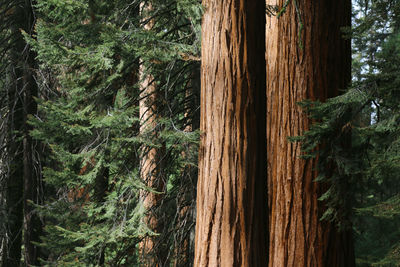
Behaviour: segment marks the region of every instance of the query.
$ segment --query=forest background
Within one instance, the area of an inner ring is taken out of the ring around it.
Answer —
[[[195,260],[196,189],[198,176],[198,149],[200,140],[201,64],[201,44],[203,7],[198,0],[129,0],[101,1],[50,0],[24,1],[2,0],[0,7],[0,266],[192,266]],[[317,157],[320,173],[316,182],[326,185],[317,197],[325,208],[319,219],[343,231],[352,231],[356,266],[400,266],[400,26],[400,2],[395,0],[353,0],[351,27],[342,27],[342,36],[352,43],[351,83],[336,97],[330,98],[325,103],[304,100],[301,104],[314,123],[302,137],[294,136],[286,142],[301,142],[306,160]],[[301,1],[290,0],[266,6],[265,16],[280,19],[291,15],[297,23],[299,41],[294,44],[302,50],[301,38],[307,18]]]

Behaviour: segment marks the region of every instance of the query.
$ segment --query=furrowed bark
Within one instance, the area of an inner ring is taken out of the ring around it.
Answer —
[[[202,133],[199,154],[199,173],[197,195],[197,211],[194,266],[267,266],[267,234],[266,153],[265,117],[265,60],[263,56],[265,47],[264,35],[265,17],[265,2],[261,1],[204,0],[205,13],[203,18],[202,33],[201,116],[200,129]]]
[[[324,211],[324,205],[317,199],[325,189],[313,180],[317,177],[316,167],[317,159],[304,160],[299,158],[301,154],[301,143],[289,143],[286,137],[302,135],[309,127],[311,122],[306,113],[297,103],[307,99],[324,101],[328,98],[336,96],[349,85],[351,75],[351,60],[350,41],[343,38],[342,26],[350,26],[351,2],[347,0],[332,1],[328,0],[316,1],[292,0],[285,11],[279,18],[275,16],[267,17],[266,32],[267,92],[267,150],[269,154],[268,161],[268,180],[270,215],[270,233],[269,266],[274,267],[287,266],[354,266],[354,257],[351,236],[351,230],[340,232],[328,221],[319,221]],[[267,0],[267,5],[276,5],[281,8],[286,0]]]

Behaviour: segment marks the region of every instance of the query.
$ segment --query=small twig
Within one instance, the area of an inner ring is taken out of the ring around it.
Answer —
[[[294,0],[295,7],[297,16],[298,16],[299,24],[298,36],[299,40],[298,39],[298,44],[301,49],[303,49],[302,38],[302,31],[304,27],[304,25],[301,19],[301,14],[296,0]]]
[[[291,0],[287,0],[281,9],[277,14],[277,18],[278,18],[286,12],[286,9],[289,4]]]

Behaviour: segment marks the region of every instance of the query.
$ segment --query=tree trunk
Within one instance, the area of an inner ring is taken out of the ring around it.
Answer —
[[[37,165],[35,167],[34,160],[35,149],[34,144],[29,132],[33,129],[27,122],[28,116],[37,114],[37,105],[33,97],[38,97],[38,88],[35,80],[33,71],[36,66],[34,53],[29,48],[26,53],[28,53],[24,67],[24,140],[23,138],[24,162],[24,238],[25,260],[26,266],[39,265],[39,256],[40,250],[38,246],[31,242],[40,242],[39,238],[42,227],[41,221],[32,204],[38,204],[39,201],[38,188],[40,176],[40,171]],[[26,30],[29,34],[35,22],[32,8],[30,0],[25,2],[24,16],[27,20]]]
[[[28,116],[36,114],[37,110],[37,105],[34,99],[37,95],[37,85],[32,70],[35,66],[34,61],[34,55],[29,53],[26,66],[25,65],[24,82],[24,126],[23,149],[24,175],[24,236],[25,262],[27,266],[34,265],[39,265],[38,256],[39,258],[39,247],[31,242],[40,242],[39,238],[42,227],[41,221],[32,204],[39,204],[39,199],[38,188],[40,176],[40,171],[37,165],[34,164],[35,145],[29,133],[32,128],[27,122]]]
[[[21,130],[22,126],[22,100],[19,96],[19,87],[17,82],[9,86],[8,93],[9,113],[8,124],[7,151],[9,159],[9,166],[7,175],[6,190],[5,197],[7,218],[6,223],[7,238],[2,253],[2,260],[1,262],[3,267],[14,266],[19,266],[21,259],[22,228],[23,224],[23,160],[21,142],[17,139],[21,137],[15,134],[15,130]],[[18,69],[12,69],[11,79],[17,81],[21,73]]]
[[[8,247],[7,251],[3,252],[3,266],[19,266],[21,257],[22,229],[23,227],[24,239],[23,237],[25,266],[38,265],[39,248],[31,242],[33,241],[39,242],[39,236],[41,228],[41,223],[31,203],[37,203],[38,199],[37,188],[38,174],[39,170],[35,169],[33,160],[34,150],[32,139],[29,135],[31,128],[27,122],[28,116],[36,113],[37,107],[34,98],[37,94],[37,86],[34,77],[33,69],[35,68],[35,63],[34,54],[27,45],[21,33],[21,29],[30,34],[33,28],[34,22],[34,16],[32,8],[31,1],[23,1],[12,8],[9,14],[12,23],[11,28],[13,45],[9,51],[10,64],[13,68],[10,73],[11,77],[9,94],[8,95],[10,117],[9,124],[8,152],[11,158],[11,166],[8,180],[6,198],[8,217],[8,229],[9,233],[8,240]]]
[[[317,177],[316,167],[317,159],[304,160],[299,158],[301,154],[301,143],[288,143],[287,136],[300,136],[309,128],[310,122],[306,113],[297,103],[307,99],[325,101],[327,98],[337,96],[340,90],[345,89],[350,82],[351,60],[350,41],[342,39],[341,27],[350,26],[351,0],[332,1],[328,0],[314,1],[292,0],[285,11],[279,18],[275,16],[267,17],[266,31],[267,91],[267,150],[269,154],[268,161],[268,178],[270,220],[269,266],[277,267],[304,266],[354,266],[354,258],[351,235],[351,230],[339,232],[332,223],[319,221],[324,210],[323,204],[317,200],[324,188],[313,180]],[[267,5],[276,5],[281,8],[287,0],[267,0]]]
[[[38,190],[38,184],[40,177],[40,171],[34,163],[35,147],[29,132],[33,129],[28,123],[28,117],[37,114],[37,104],[34,99],[38,94],[38,88],[34,76],[34,70],[36,67],[34,52],[28,47],[23,39],[21,39],[21,47],[24,47],[26,56],[20,60],[25,60],[23,67],[23,93],[24,99],[23,128],[23,152],[24,174],[24,192],[23,196],[24,202],[24,256],[26,266],[39,265],[39,254],[40,250],[38,246],[31,242],[40,242],[39,238],[42,227],[40,219],[32,204],[38,204],[39,199]],[[25,1],[23,13],[21,15],[25,20],[21,28],[28,33],[32,34],[33,27],[35,23],[35,18],[31,1]]]
[[[205,12],[203,19],[202,32],[201,118],[200,129],[202,133],[199,154],[199,174],[197,194],[197,219],[195,245],[195,259],[194,266],[267,266],[267,197],[266,176],[265,89],[265,60],[263,56],[265,45],[264,39],[265,13],[265,1],[225,0],[204,0]]]
[[[143,146],[142,151],[142,156],[140,166],[140,172],[141,178],[146,186],[157,192],[154,192],[146,190],[142,190],[141,195],[141,200],[147,213],[145,218],[145,222],[151,231],[156,232],[160,229],[160,225],[156,215],[155,214],[155,210],[158,206],[163,195],[158,192],[164,192],[164,183],[160,177],[160,160],[161,148],[151,148],[147,146]],[[147,135],[149,139],[154,137],[157,125],[156,125],[154,112],[156,108],[155,103],[155,98],[156,90],[152,75],[147,75],[142,82],[142,91],[140,103],[140,116],[141,120],[140,133]],[[144,237],[140,244],[139,243],[142,264],[145,266],[163,266],[157,259],[156,250],[156,236],[150,235]],[[142,67],[141,73],[144,73]]]
[[[162,196],[159,192],[163,192],[165,185],[163,180],[160,176],[162,148],[154,148],[144,145],[141,152],[140,172],[141,178],[146,186],[157,192],[146,190],[141,190],[141,200],[146,210],[145,222],[150,231],[157,233],[162,227],[161,222],[159,222],[155,212],[160,203]],[[140,133],[148,138],[153,139],[157,136],[156,110],[157,112],[156,98],[157,90],[153,75],[147,73],[147,71],[142,61],[139,71],[141,87],[139,106],[140,120]],[[163,257],[158,252],[160,249],[157,243],[157,236],[151,235],[145,235],[139,245],[141,266],[163,266]],[[140,10],[144,13],[148,12],[152,10],[151,3],[145,6],[142,2]],[[147,22],[144,26],[145,30],[151,30],[154,25],[154,19],[148,21],[144,20]]]

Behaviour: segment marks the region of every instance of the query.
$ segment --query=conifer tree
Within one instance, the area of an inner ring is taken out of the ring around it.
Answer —
[[[140,174],[144,184],[151,189],[151,191],[144,189],[141,193],[141,200],[146,210],[145,222],[151,232],[157,234],[160,230],[161,221],[156,216],[155,211],[159,205],[162,195],[165,190],[165,180],[161,176],[162,169],[163,167],[161,163],[163,149],[164,145],[162,143],[160,148],[145,146],[143,147],[141,155]],[[143,61],[140,67],[140,97],[139,104],[140,130],[141,134],[146,135],[154,136],[158,135],[159,127],[157,121],[158,112],[157,97],[158,92],[156,86],[156,81],[153,75],[147,73]],[[157,235],[144,236],[139,246],[141,262],[144,266],[162,266],[164,259],[156,259],[163,256],[156,252],[160,244],[157,244]],[[142,3],[141,10],[143,17],[143,26],[145,30],[151,30],[154,25],[154,19],[150,18],[145,15],[152,11],[152,6],[149,4]]]
[[[21,259],[21,253],[22,243],[24,247],[23,258],[26,265],[38,264],[39,249],[33,242],[38,242],[41,225],[37,214],[33,208],[33,204],[37,204],[38,199],[40,171],[35,161],[36,155],[35,144],[29,134],[31,128],[27,121],[28,117],[36,114],[36,105],[34,98],[37,94],[37,87],[34,75],[35,64],[34,54],[31,49],[26,43],[23,36],[23,31],[30,36],[33,32],[33,26],[35,21],[33,8],[30,1],[8,1],[1,4],[2,20],[1,33],[4,37],[1,51],[3,55],[2,61],[4,74],[2,84],[4,89],[2,97],[2,120],[7,126],[1,129],[5,146],[1,149],[7,156],[3,158],[6,168],[2,168],[4,180],[4,192],[5,213],[6,217],[5,226],[5,237],[2,241],[2,258],[1,262],[3,266],[19,266]]]
[[[41,63],[40,73],[50,73],[41,77],[42,89],[48,97],[39,101],[40,112],[38,119],[31,120],[36,129],[31,134],[37,139],[46,143],[51,155],[46,164],[45,179],[48,188],[47,203],[39,208],[46,219],[46,231],[41,245],[47,250],[46,264],[72,264],[137,265],[139,261],[137,246],[144,236],[155,235],[142,220],[147,212],[140,201],[140,192],[146,190],[156,193],[140,179],[139,159],[144,151],[165,145],[165,153],[161,156],[170,163],[161,170],[168,189],[162,200],[163,206],[157,208],[166,223],[158,233],[162,245],[157,252],[168,257],[164,262],[171,261],[174,255],[175,219],[177,212],[176,194],[184,165],[193,163],[182,157],[182,150],[189,144],[197,142],[196,133],[187,133],[183,131],[187,122],[184,106],[187,83],[193,68],[192,58],[196,58],[198,37],[195,31],[202,11],[196,1],[166,2],[152,1],[153,11],[145,15],[154,19],[152,30],[145,30],[139,23],[144,20],[137,15],[141,1],[122,1],[106,3],[99,1],[74,1],[67,3],[60,1],[38,1],[39,19],[37,26],[37,42],[32,41]],[[137,79],[138,59],[146,66],[145,74],[152,76],[157,87],[158,98],[157,134],[140,131],[137,126],[141,120],[138,105],[143,87]]]
[[[265,142],[265,60],[263,56],[265,45],[264,31],[265,21],[265,1],[228,1],[206,0],[203,3],[205,11],[202,24],[201,122],[200,127],[202,134],[199,155],[199,176],[197,188],[197,210],[194,266],[267,266],[267,229],[266,172],[265,163],[266,159]]]
[[[328,185],[322,197],[329,208],[323,218],[340,225],[348,225],[348,219],[342,215],[350,212],[343,204],[343,200],[350,198],[356,211],[352,218],[355,237],[355,250],[357,266],[396,266],[400,263],[398,237],[399,217],[398,176],[400,164],[398,157],[399,124],[398,119],[398,111],[399,96],[396,78],[398,70],[398,43],[399,3],[395,1],[354,1],[353,29],[342,34],[352,33],[353,43],[353,79],[352,84],[345,94],[331,99],[324,103],[313,102],[305,104],[315,122],[303,139],[303,148],[311,156],[317,144],[324,144],[319,153],[319,170],[328,169],[333,163],[337,166],[328,176],[320,175],[317,179]],[[348,135],[351,131],[351,143]]]
[[[342,28],[350,26],[351,2],[347,0],[339,1],[277,1],[273,0],[266,3],[278,12],[267,19],[267,41],[266,50],[267,72],[267,148],[268,154],[268,181],[270,212],[270,239],[269,262],[270,266],[355,266],[350,226],[339,230],[333,222],[320,220],[326,210],[321,196],[325,186],[315,181],[318,175],[331,176],[336,167],[334,162],[317,171],[318,158],[302,159],[301,142],[288,142],[288,137],[302,135],[310,126],[310,120],[304,110],[297,103],[308,99],[324,101],[339,94],[340,90],[344,90],[349,85],[351,66],[350,41],[343,38]],[[344,206],[348,205],[346,195],[342,195]],[[322,144],[316,151],[322,149],[326,145]]]

